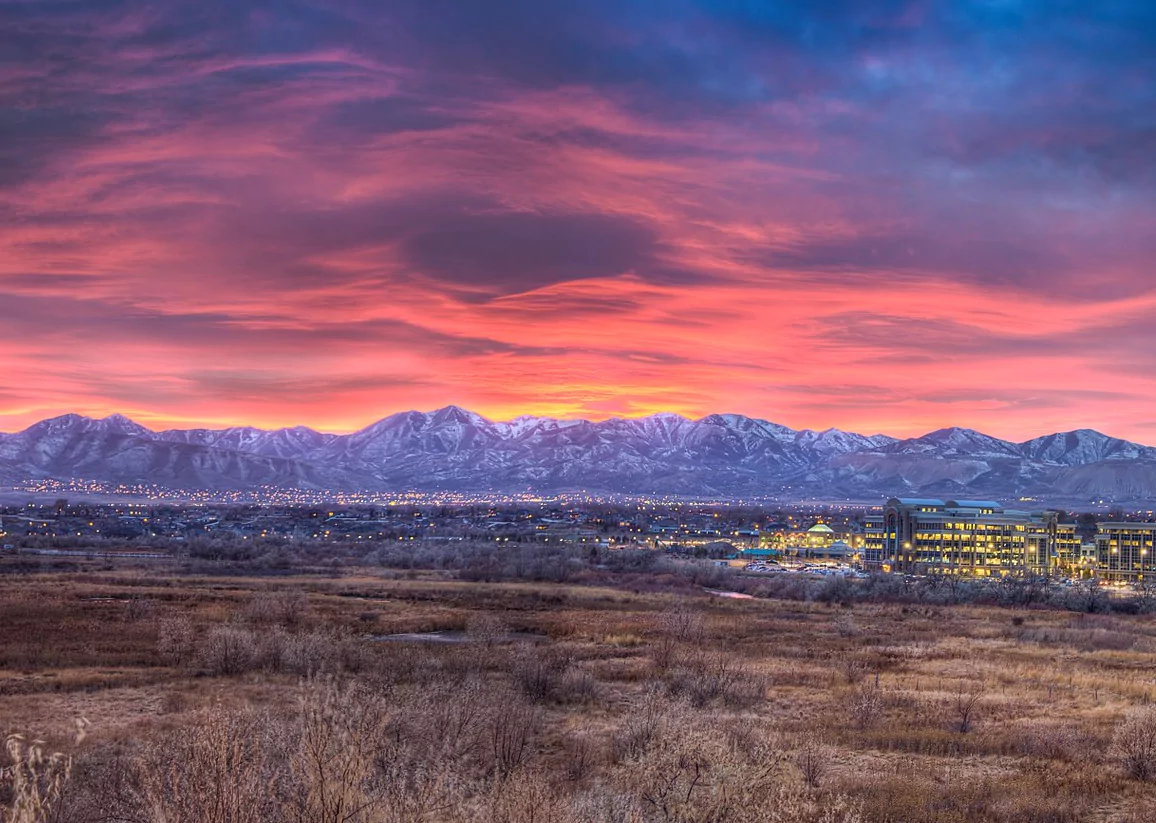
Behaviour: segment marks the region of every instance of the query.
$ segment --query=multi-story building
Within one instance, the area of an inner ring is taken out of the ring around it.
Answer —
[[[871,514],[864,517],[862,534],[857,537],[859,552],[864,564],[870,564],[875,568],[879,568],[883,554],[884,542],[884,514]]]
[[[1102,578],[1115,581],[1136,582],[1156,577],[1156,551],[1153,546],[1156,541],[1156,522],[1126,522],[1112,521],[1099,523],[1095,544],[1097,573]]]
[[[1085,544],[1077,530],[1075,523],[1057,523],[1055,532],[1054,561],[1060,571],[1068,575],[1076,576],[1089,574],[1094,565],[1094,558],[1087,553]]]
[[[867,517],[864,538],[864,565],[870,568],[913,573],[962,573],[982,576],[1024,572],[1044,573],[1057,567],[1062,553],[1078,552],[1079,543],[1074,524],[1061,523],[1056,512],[1031,512],[1007,510],[994,501],[983,501],[895,498],[888,502],[881,517]]]

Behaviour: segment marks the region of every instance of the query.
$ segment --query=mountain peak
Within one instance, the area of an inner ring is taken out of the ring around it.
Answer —
[[[439,423],[450,422],[458,422],[478,426],[487,425],[490,421],[476,413],[456,405],[449,405],[431,412],[427,416],[432,420]]]
[[[1004,445],[1007,442],[970,428],[952,426],[933,431],[917,439],[945,444],[979,443]]]
[[[29,427],[23,433],[32,437],[67,435],[73,436],[88,433],[111,434],[148,437],[155,434],[121,414],[114,414],[98,419],[74,413],[68,413],[43,420]]]
[[[891,454],[909,454],[966,456],[975,458],[986,457],[1011,458],[1022,457],[1022,453],[1017,445],[968,428],[954,426],[939,429],[918,437],[886,443],[879,447],[885,452]]]
[[[136,436],[152,434],[150,430],[120,413],[114,413],[98,421],[106,429],[112,431],[117,431]]]
[[[963,436],[969,437],[978,435],[987,437],[976,430],[968,428],[956,426],[951,426],[932,431],[925,435],[924,438],[931,439],[942,439],[957,438]]]
[[[1072,466],[1109,460],[1126,460],[1156,456],[1156,450],[1106,435],[1096,430],[1086,428],[1065,432],[1055,433],[1020,443],[1020,448],[1029,458],[1051,464]]]
[[[60,432],[73,429],[89,427],[99,421],[76,413],[67,413],[42,420],[29,426],[25,431],[29,433],[52,432]]]

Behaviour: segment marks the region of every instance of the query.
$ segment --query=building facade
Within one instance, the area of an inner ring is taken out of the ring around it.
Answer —
[[[1122,522],[1114,521],[1099,523],[1095,544],[1097,574],[1103,579],[1122,582],[1139,582],[1156,578],[1156,555],[1153,550],[1156,539],[1156,522]]]
[[[924,574],[935,573],[987,576],[1014,573],[1046,573],[1059,568],[1063,559],[1079,555],[1079,541],[1074,524],[1061,523],[1056,511],[1032,512],[1007,510],[994,501],[945,500],[916,498],[893,498],[887,502],[882,515],[868,517],[865,524],[863,558],[865,567],[887,571]]]

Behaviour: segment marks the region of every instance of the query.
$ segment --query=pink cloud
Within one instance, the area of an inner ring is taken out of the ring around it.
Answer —
[[[875,154],[855,139],[854,128],[880,128],[881,115],[859,101],[807,96],[753,105],[732,116],[679,119],[631,105],[628,90],[570,83],[540,89],[493,76],[451,77],[374,58],[351,45],[239,56],[182,42],[88,51],[89,71],[54,73],[36,65],[0,73],[20,88],[48,88],[64,97],[99,94],[98,114],[79,137],[28,151],[24,175],[0,186],[0,296],[22,313],[0,328],[0,429],[12,430],[55,411],[130,412],[151,425],[250,423],[351,430],[397,409],[459,403],[498,418],[530,413],[601,418],[610,414],[743,412],[788,424],[910,434],[948,424],[972,425],[1010,438],[1087,425],[1138,437],[1148,434],[1156,370],[1151,351],[1110,335],[1156,303],[1143,275],[1153,210],[1135,202],[1095,216],[1068,202],[1041,202],[1025,217],[1022,200],[971,204],[942,193],[966,185],[935,164],[919,182],[867,168]],[[156,21],[126,17],[105,21],[108,36],[134,38]],[[1042,126],[1010,135],[1014,148],[1048,146],[1056,135]],[[1122,392],[1120,363],[1132,368]],[[1104,286],[1080,296],[1080,282]]]

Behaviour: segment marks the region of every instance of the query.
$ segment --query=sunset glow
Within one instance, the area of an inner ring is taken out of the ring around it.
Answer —
[[[0,59],[0,431],[13,431],[55,413],[125,414],[147,426],[304,425],[349,432],[395,411],[457,404],[491,417],[741,413],[793,426],[910,435],[953,424],[1016,440],[1081,426],[1156,444],[1156,146],[1156,12],[1149,2],[1104,3],[1094,15],[1068,16],[1047,3],[838,2],[804,13],[797,4],[598,2],[187,4],[0,3]]]

